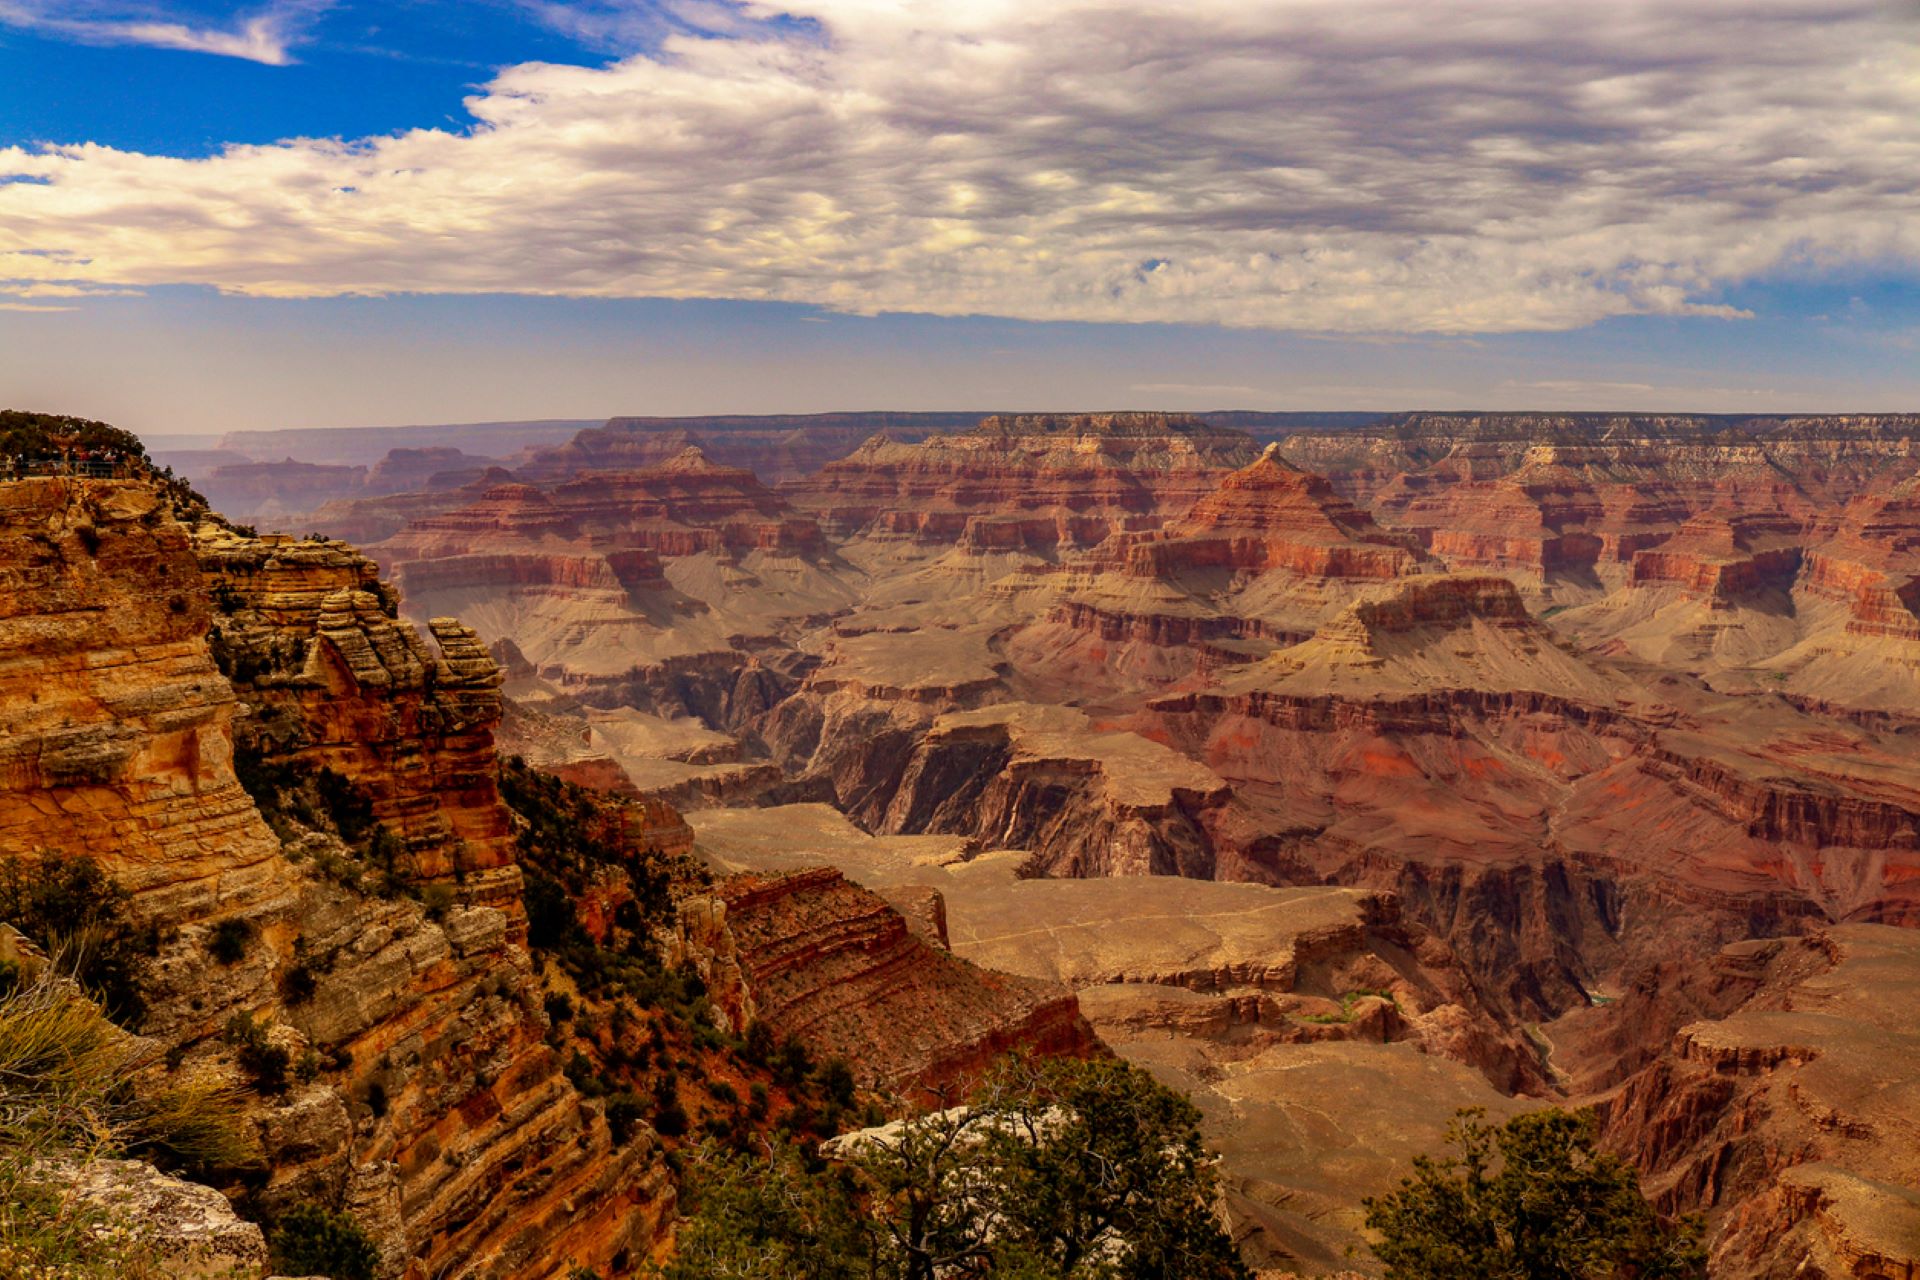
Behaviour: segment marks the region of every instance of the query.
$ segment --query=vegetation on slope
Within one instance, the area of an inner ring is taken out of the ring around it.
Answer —
[[[674,932],[679,898],[703,890],[711,877],[702,865],[635,842],[625,817],[629,801],[557,779],[513,758],[501,762],[500,793],[518,820],[517,857],[524,879],[530,946],[540,967],[552,1042],[577,1088],[603,1102],[616,1139],[630,1140],[643,1120],[672,1152],[702,1140],[738,1152],[801,1135],[816,1141],[863,1120],[880,1118],[878,1096],[860,1096],[846,1062],[816,1059],[796,1040],[779,1041],[760,1023],[735,1034],[694,969],[667,965],[661,943]],[[590,929],[580,907],[588,899],[617,904]]]
[[[841,1139],[831,1165],[793,1144],[752,1155],[708,1154],[696,1184],[697,1212],[683,1230],[666,1280],[703,1280],[720,1275],[745,1280],[926,1280],[988,1276],[1026,1280],[1236,1280],[1249,1275],[1216,1216],[1217,1178],[1197,1131],[1199,1113],[1185,1098],[1155,1083],[1145,1071],[1115,1060],[1038,1060],[1015,1056],[1002,1061],[967,1108],[912,1117],[884,1131]]]
[[[236,1098],[230,1085],[215,1076],[154,1073],[153,1047],[115,1027],[73,981],[41,962],[30,976],[18,970],[0,1002],[0,1274],[50,1276],[71,1280],[159,1277],[163,1273],[138,1223],[122,1220],[68,1190],[78,1169],[98,1158],[129,1155],[188,1169],[236,1166],[253,1156],[235,1123]]]
[[[136,923],[130,913],[130,897],[89,857],[68,857],[44,852],[36,857],[0,857],[0,921],[11,925],[47,954],[56,958],[87,993],[100,1003],[107,1017],[126,1026],[137,1027],[146,1008],[140,978],[141,965],[158,950],[159,936],[153,926]],[[16,975],[0,966],[0,983],[10,985]]]
[[[1366,1202],[1368,1226],[1380,1236],[1374,1252],[1387,1264],[1389,1280],[1626,1280],[1689,1280],[1706,1275],[1701,1223],[1693,1218],[1672,1223],[1661,1218],[1641,1194],[1635,1170],[1617,1158],[1596,1152],[1597,1124],[1592,1113],[1548,1109],[1521,1114],[1498,1128],[1482,1122],[1478,1109],[1460,1112],[1448,1134],[1457,1155],[1416,1158],[1413,1174],[1389,1195]]]

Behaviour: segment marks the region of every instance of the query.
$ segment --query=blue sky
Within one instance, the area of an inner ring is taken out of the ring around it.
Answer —
[[[1035,7],[1004,0],[809,0],[782,8],[721,0],[368,4],[297,0],[264,6],[0,0],[0,401],[100,415],[146,432],[623,413],[987,407],[1914,409],[1920,400],[1920,86],[1907,19],[1892,6],[1839,0],[1816,21],[1783,0],[1683,0],[1567,39],[1544,2],[1469,0],[1443,25],[1414,0],[1109,0]]]
[[[339,3],[299,20],[283,67],[235,57],[91,38],[83,32],[25,25],[0,25],[0,145],[84,141],[175,156],[206,156],[233,142],[267,143],[298,135],[354,138],[419,126],[464,127],[472,123],[461,102],[503,66],[538,60],[598,65],[612,52],[541,23],[526,6],[484,0],[451,3]],[[262,7],[171,3],[162,12],[187,26],[231,30]]]

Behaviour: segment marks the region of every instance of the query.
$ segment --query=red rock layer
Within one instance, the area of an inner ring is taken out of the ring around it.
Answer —
[[[717,889],[761,1020],[780,1034],[795,1034],[821,1054],[846,1057],[862,1081],[928,1094],[961,1091],[1002,1052],[1019,1047],[1046,1054],[1089,1054],[1099,1047],[1070,990],[1056,984],[977,968],[926,942],[894,907],[873,893],[847,881],[836,868],[820,868],[776,876],[745,875],[725,881]]]
[[[1178,514],[1207,493],[1219,468],[1240,465],[1251,455],[1251,440],[1244,433],[1216,428],[1181,414],[1095,414],[987,418],[969,432],[934,437],[914,447],[877,437],[811,478],[782,485],[781,492],[837,534],[871,532],[939,543],[959,541],[974,549],[1046,548],[1049,533],[1055,546],[1088,546],[1110,535]]]
[[[1909,480],[1885,494],[1864,497],[1847,507],[1832,538],[1807,552],[1804,584],[1811,593],[1850,605],[1849,633],[1920,641],[1920,478]]]
[[[597,545],[650,549],[666,557],[720,549],[738,552],[756,549],[807,553],[821,547],[818,527],[765,487],[749,471],[715,464],[697,449],[688,449],[663,466],[642,471],[590,476],[560,484],[552,492],[553,506],[573,520],[585,538]]]
[[[592,474],[562,483],[549,492],[520,482],[494,486],[469,505],[417,519],[377,548],[377,554],[416,592],[452,586],[543,586],[647,589],[664,585],[659,558],[712,552],[732,556],[755,550],[800,554],[816,554],[822,546],[819,528],[763,487],[749,471],[718,466],[690,448],[664,465],[641,471]]]
[[[1160,577],[1182,568],[1223,568],[1252,573],[1280,570],[1301,577],[1371,579],[1395,578],[1411,570],[1421,557],[1408,537],[1380,530],[1370,515],[1339,496],[1323,477],[1299,470],[1270,447],[1259,460],[1226,476],[1183,517],[1168,525],[1164,534],[1120,541],[1114,549],[1129,574]]]

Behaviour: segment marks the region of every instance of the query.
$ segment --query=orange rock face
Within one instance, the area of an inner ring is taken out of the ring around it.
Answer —
[[[231,770],[234,693],[216,668],[205,640],[211,613],[190,540],[154,491],[136,482],[83,482],[49,478],[0,484],[0,853],[92,854],[134,894],[144,912],[167,922],[186,922],[266,907],[290,892],[278,847]]]
[[[470,900],[518,913],[519,878],[510,849],[510,830],[495,787],[493,734],[500,717],[499,672],[473,633],[451,619],[436,620],[431,628],[438,653],[429,650],[413,626],[387,615],[372,562],[342,544],[245,539],[214,532],[201,538],[200,553],[220,615],[220,641],[251,702],[293,726],[280,757],[333,770],[366,794],[376,818],[405,843],[409,878],[423,884],[459,885]]]
[[[962,1092],[999,1054],[1017,1046],[1048,1055],[1096,1052],[1097,1044],[1070,991],[1053,983],[980,969],[950,955],[913,932],[899,910],[830,867],[769,877],[745,875],[721,883],[719,893],[760,1018],[778,1033],[797,1035],[822,1054],[845,1056],[863,1081],[936,1097],[944,1090]]]
[[[339,544],[239,537],[205,520],[190,534],[141,483],[50,480],[0,484],[0,716],[7,755],[0,796],[0,852],[92,856],[133,892],[136,910],[172,931],[150,974],[147,1034],[190,1059],[222,1057],[219,1029],[236,1009],[261,1019],[296,1057],[310,1046],[319,1064],[313,1078],[248,1108],[272,1171],[256,1202],[269,1207],[309,1198],[351,1210],[395,1274],[546,1275],[580,1260],[646,1255],[663,1236],[674,1205],[671,1177],[646,1143],[617,1148],[600,1116],[560,1073],[530,970],[507,816],[496,792],[491,731],[500,716],[496,669],[468,632],[449,621],[434,627],[434,649],[383,611],[371,563]],[[290,858],[234,776],[235,717],[243,712],[274,760],[323,764],[351,782],[404,841],[416,880],[456,888],[456,902],[435,922],[411,901],[375,899],[339,888]],[[231,917],[253,925],[243,959],[216,966],[206,951],[207,925]],[[307,973],[310,990],[288,995],[294,969]],[[216,666],[216,651],[240,681],[241,697]]]

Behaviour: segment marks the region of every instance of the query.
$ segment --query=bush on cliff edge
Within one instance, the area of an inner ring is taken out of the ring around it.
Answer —
[[[743,1280],[932,1280],[936,1277],[994,1277],[1000,1280],[1244,1280],[1248,1273],[1214,1213],[1218,1179],[1198,1133],[1199,1113],[1186,1098],[1157,1084],[1145,1071],[1116,1060],[1046,1060],[1017,1057],[1002,1060],[968,1108],[910,1118],[893,1128],[839,1139],[836,1162],[824,1166],[806,1150],[788,1145],[761,1157],[725,1157],[709,1150],[706,1174],[695,1187],[697,1212],[684,1229],[667,1280],[730,1276]]]
[[[158,931],[132,920],[129,895],[89,857],[43,852],[37,856],[0,858],[0,921],[12,925],[60,963],[115,1022],[136,1027],[146,1008],[139,973],[144,962],[158,951]]]
[[[1375,1253],[1387,1264],[1389,1280],[1616,1280],[1694,1280],[1707,1274],[1698,1221],[1664,1221],[1641,1195],[1635,1170],[1617,1158],[1596,1152],[1597,1124],[1593,1113],[1548,1109],[1521,1114],[1498,1128],[1481,1122],[1479,1109],[1460,1112],[1448,1133],[1457,1155],[1416,1158],[1414,1172],[1392,1194],[1366,1202],[1368,1227],[1380,1235]]]

